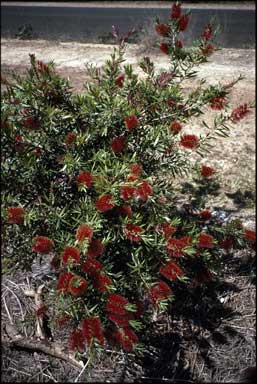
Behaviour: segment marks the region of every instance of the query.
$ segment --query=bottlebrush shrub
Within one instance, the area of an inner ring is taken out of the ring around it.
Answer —
[[[141,333],[145,332],[154,312],[165,310],[169,302],[176,298],[176,286],[183,284],[186,291],[190,282],[205,283],[216,276],[223,254],[238,246],[254,246],[255,232],[234,223],[216,225],[211,212],[203,206],[196,212],[184,214],[177,210],[172,191],[172,182],[177,175],[182,176],[195,171],[206,186],[218,175],[212,165],[207,163],[201,167],[190,160],[192,150],[201,156],[211,147],[216,136],[228,136],[229,124],[235,123],[249,113],[251,107],[245,104],[230,112],[227,98],[231,87],[219,85],[202,86],[185,94],[182,87],[183,81],[195,75],[194,66],[207,60],[206,44],[213,44],[213,26],[204,26],[198,48],[184,48],[179,34],[190,25],[190,14],[184,14],[180,4],[176,3],[172,8],[170,17],[166,23],[157,22],[156,29],[162,40],[161,50],[171,58],[171,70],[159,73],[155,71],[154,63],[146,56],[139,63],[144,76],[137,75],[129,64],[123,65],[127,37],[121,37],[116,28],[113,33],[119,43],[103,68],[87,67],[93,81],[85,84],[84,93],[77,95],[72,93],[68,81],[57,74],[53,63],[45,64],[30,55],[31,65],[24,79],[16,76],[11,84],[2,79],[6,87],[2,102],[2,178],[4,258],[23,268],[30,268],[34,258],[40,256],[42,264],[48,262],[47,255],[51,255],[51,266],[55,272],[53,316],[56,326],[69,322],[73,328],[70,338],[70,347],[82,353],[86,346],[114,344],[127,351],[138,347]],[[203,107],[216,109],[214,124],[205,135],[195,135],[185,128],[191,117],[203,115]]]

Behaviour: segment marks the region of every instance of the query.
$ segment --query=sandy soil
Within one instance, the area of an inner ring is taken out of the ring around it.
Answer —
[[[3,68],[17,66],[26,67],[29,63],[29,53],[34,53],[38,59],[47,62],[53,60],[58,70],[72,76],[72,80],[76,82],[78,77],[83,76],[83,70],[88,62],[101,67],[112,52],[114,46],[105,44],[89,44],[69,42],[55,42],[43,40],[29,40],[1,39],[1,40],[1,60]],[[214,53],[209,63],[203,64],[199,69],[198,77],[207,79],[211,82],[224,81],[237,77],[240,73],[246,77],[243,86],[249,90],[246,94],[254,95],[255,87],[253,80],[255,79],[255,49],[224,49]],[[137,44],[129,44],[125,57],[127,62],[131,63],[135,70],[137,70],[137,64],[140,58],[146,54]],[[155,63],[156,69],[167,69],[169,62],[168,58],[165,56],[153,51],[152,53],[146,52]],[[74,83],[75,87],[79,92],[82,88]]]

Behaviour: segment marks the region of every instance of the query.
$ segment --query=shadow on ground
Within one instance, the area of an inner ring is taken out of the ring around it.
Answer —
[[[144,373],[143,378],[134,381],[139,383],[150,382],[196,382],[204,382],[201,377],[196,377],[195,366],[201,362],[204,367],[205,371],[209,371],[209,377],[207,382],[217,382],[217,377],[222,368],[217,363],[217,356],[209,354],[215,349],[220,349],[220,354],[224,353],[231,348],[231,343],[236,342],[247,342],[247,338],[245,334],[236,329],[233,325],[233,319],[238,318],[244,318],[244,314],[240,310],[236,310],[233,306],[224,303],[228,297],[243,291],[237,284],[221,280],[218,282],[213,282],[204,287],[199,287],[187,291],[185,296],[185,289],[178,289],[176,292],[176,301],[171,307],[168,323],[169,321],[170,332],[158,334],[154,326],[151,334],[157,334],[146,341],[148,349],[141,362]],[[238,365],[238,374],[240,375],[241,370],[247,366],[247,360],[244,366]],[[245,264],[237,264],[237,268],[241,268],[245,269]],[[223,366],[224,371],[230,367]],[[166,319],[163,323],[163,327],[165,328]],[[227,321],[223,325],[223,319]],[[229,379],[228,374],[226,379]]]

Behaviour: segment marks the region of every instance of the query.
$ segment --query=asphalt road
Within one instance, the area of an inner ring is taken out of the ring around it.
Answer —
[[[134,27],[139,30],[142,28],[148,28],[155,16],[159,16],[163,20],[167,19],[169,13],[169,9],[159,8],[124,8],[74,7],[64,6],[54,7],[38,6],[15,6],[1,5],[1,29],[2,37],[14,37],[21,27],[25,25],[31,25],[32,29],[32,38],[37,38],[49,40],[96,42],[109,42],[112,25],[117,25],[121,33],[125,33]],[[192,9],[191,23],[189,29],[181,34],[184,43],[189,44],[200,35],[204,25],[214,16],[221,28],[221,34],[217,40],[225,48],[255,48],[255,9],[228,9],[212,8],[208,7],[207,9],[196,8]]]

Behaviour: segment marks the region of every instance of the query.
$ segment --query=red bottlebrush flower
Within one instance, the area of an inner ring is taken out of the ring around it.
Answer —
[[[153,191],[151,186],[146,182],[144,181],[143,183],[139,185],[137,189],[137,193],[138,195],[141,200],[147,200],[150,195],[152,195]]]
[[[30,130],[36,130],[40,128],[40,124],[39,119],[35,116],[29,116],[24,119],[23,118],[22,125],[25,127]]]
[[[131,131],[139,126],[139,122],[136,116],[134,115],[130,115],[132,116],[127,116],[125,119],[125,124],[128,130]]]
[[[43,305],[41,306],[35,310],[36,315],[37,317],[41,317],[41,318],[45,316],[48,310],[48,307],[45,305]]]
[[[80,259],[80,254],[78,249],[74,247],[68,246],[66,246],[61,256],[64,264],[68,264],[71,259],[74,262],[72,263],[78,264],[78,263]]]
[[[91,242],[87,252],[87,257],[92,258],[90,257],[94,258],[100,255],[104,252],[104,246],[101,242],[101,241],[97,239],[93,239],[92,242]]]
[[[199,142],[199,138],[198,140],[197,136],[189,134],[184,134],[181,138],[180,145],[186,148],[193,149],[197,148]]]
[[[73,144],[77,136],[78,135],[74,132],[71,132],[67,134],[65,138],[65,142],[66,146],[69,146]]]
[[[208,210],[204,210],[199,213],[200,217],[204,220],[209,220],[211,217],[212,216],[210,211]]]
[[[73,296],[79,296],[83,294],[86,290],[88,285],[87,281],[82,277],[75,275],[70,279],[69,283],[68,290]]]
[[[184,275],[184,273],[178,265],[172,261],[169,261],[166,265],[160,268],[160,273],[169,280],[172,281],[176,279],[179,277]]]
[[[126,328],[118,328],[112,335],[112,339],[121,346],[124,350],[128,351],[132,350],[134,345],[138,343],[138,338],[132,329],[128,327],[124,327]]]
[[[83,319],[82,325],[82,329],[83,335],[87,343],[90,344],[91,341],[94,336],[102,346],[104,343],[104,336],[102,326],[99,317],[92,317],[84,320]]]
[[[176,101],[172,100],[173,99],[168,99],[167,102],[168,106],[172,108],[176,105]]]
[[[81,224],[78,228],[76,232],[76,239],[80,242],[86,239],[86,240],[90,241],[92,239],[93,233],[93,229],[87,224]]]
[[[183,44],[181,40],[176,40],[175,42],[175,46],[180,49],[183,48]]]
[[[227,237],[223,240],[219,242],[219,247],[225,250],[226,251],[227,251],[233,247],[234,245],[234,238],[232,236],[228,236],[230,237]]]
[[[123,306],[129,303],[127,299],[124,297],[118,294],[113,293],[108,296],[108,302],[113,304],[116,305],[123,305]]]
[[[113,152],[118,153],[123,151],[126,147],[126,141],[124,137],[123,136],[119,136],[114,138],[111,143],[111,148]]]
[[[124,234],[126,238],[132,241],[136,241],[137,242],[141,240],[141,238],[140,233],[142,232],[142,228],[134,224],[129,224],[125,226],[124,230]]]
[[[73,273],[69,272],[62,272],[59,277],[57,285],[57,292],[60,293],[64,293],[68,291],[69,283],[71,279],[74,275]]]
[[[50,71],[50,70],[49,66],[41,61],[37,61],[37,67],[38,71],[42,73],[43,74],[47,73],[48,75]]]
[[[208,40],[212,37],[212,28],[210,24],[207,24],[204,29],[204,30],[201,35],[202,38],[207,41]]]
[[[162,230],[166,239],[169,239],[176,231],[176,227],[172,226],[168,223],[163,223],[162,226]]]
[[[15,138],[15,142],[22,142],[22,137],[20,135],[16,135]]]
[[[137,181],[138,180],[138,176],[134,175],[130,175],[127,177],[127,181],[130,182]]]
[[[136,191],[137,190],[136,187],[130,186],[122,186],[120,189],[120,194],[122,199],[127,200],[131,199],[131,198],[135,197]]]
[[[125,79],[125,75],[121,75],[117,77],[115,81],[115,83],[118,87],[122,88],[120,87],[123,87],[123,84]]]
[[[139,342],[138,338],[134,332],[131,328],[125,327],[127,328],[123,328],[123,331],[125,335],[133,344],[137,344]]]
[[[158,301],[165,299],[170,295],[172,294],[172,290],[170,288],[165,282],[161,281],[158,282],[158,283],[149,290],[149,295],[150,299],[153,304],[157,304]]]
[[[100,319],[99,317],[94,317],[90,319],[90,321],[94,336],[102,346],[104,343],[104,335],[103,330]]]
[[[167,36],[168,32],[169,34],[170,29],[169,25],[165,24],[157,24],[155,28],[156,31],[159,35],[163,36]]]
[[[8,216],[7,219],[8,223],[14,224],[18,224],[23,223],[24,219],[25,211],[22,207],[9,207],[8,209],[7,207],[7,212]]]
[[[107,299],[106,308],[107,312],[116,313],[114,314],[120,315],[122,316],[127,314],[128,310],[125,307],[125,305],[129,304],[129,302],[126,298],[118,294],[110,293]]]
[[[178,23],[178,27],[180,31],[185,31],[185,30],[187,27],[189,20],[189,16],[187,15],[182,15],[179,19]]]
[[[199,236],[198,243],[196,244],[200,247],[205,248],[213,248],[214,244],[213,243],[214,239],[213,236],[203,233],[202,232]]]
[[[130,319],[128,317],[124,316],[120,316],[116,314],[112,313],[109,313],[108,316],[109,320],[110,320],[117,325],[121,327],[128,327],[130,325],[129,321]]]
[[[102,273],[96,273],[92,275],[92,283],[95,288],[99,290],[99,292],[104,293],[109,291],[109,287],[113,285],[113,281],[106,275]]]
[[[104,195],[98,198],[96,202],[96,209],[101,212],[105,212],[112,209],[114,206],[114,205],[110,203],[112,196],[108,194],[106,195]]]
[[[212,44],[208,44],[208,45],[204,47],[200,47],[201,51],[204,56],[209,56],[214,52],[215,48],[216,47]]]
[[[129,351],[133,349],[133,344],[124,334],[124,328],[118,328],[112,335],[112,339],[124,349],[124,350]]]
[[[224,108],[225,103],[225,99],[222,97],[214,97],[210,102],[210,107],[215,110],[220,110]]]
[[[15,151],[18,152],[23,152],[27,144],[24,142],[23,141],[21,136],[20,135],[16,135],[15,138]]]
[[[168,54],[169,52],[169,45],[166,43],[161,43],[160,46],[161,53],[162,51],[164,54]]]
[[[209,177],[213,175],[215,172],[215,171],[212,167],[206,166],[203,165],[201,168],[201,176],[205,177]]]
[[[135,319],[135,314],[134,312],[130,312],[125,309],[121,307],[118,307],[113,304],[108,304],[107,302],[106,308],[108,312],[108,318],[117,325],[122,326],[120,327],[125,327],[130,325],[129,321]]]
[[[77,182],[80,186],[80,184],[85,184],[87,187],[88,188],[90,187],[93,180],[93,177],[91,173],[87,171],[81,171],[78,176],[77,178]]]
[[[192,243],[192,238],[189,236],[183,236],[185,237],[181,237],[181,238],[177,240],[180,240],[180,243],[182,246],[183,247],[187,246]]]
[[[182,10],[181,9],[181,3],[174,3],[172,7],[171,12],[170,19],[176,19],[180,18]]]
[[[168,252],[170,256],[175,257],[180,257],[184,255],[183,250],[186,246],[190,245],[192,241],[192,238],[187,236],[185,236],[178,239],[174,239],[172,238],[168,240],[167,249]]]
[[[135,163],[136,164],[132,164],[130,167],[130,170],[131,174],[136,176],[139,177],[141,176],[142,172],[143,169],[141,164]]]
[[[253,242],[255,243],[256,241],[256,231],[252,230],[246,229],[243,236],[244,236],[244,239],[248,241]]]
[[[106,307],[107,312],[116,314],[117,315],[122,316],[126,316],[128,312],[124,306],[120,306],[113,303],[108,303],[107,302]]]
[[[170,128],[172,132],[176,134],[181,131],[182,127],[182,126],[179,122],[175,121],[171,124]]]
[[[85,346],[85,341],[84,336],[82,330],[78,329],[76,329],[71,332],[70,337],[69,344],[72,351],[78,350],[79,352],[83,353]]]
[[[89,258],[83,263],[81,269],[85,272],[91,275],[95,275],[95,274],[100,272],[103,268],[102,262],[101,264],[98,260],[91,258]]]
[[[240,120],[245,117],[245,115],[249,113],[250,111],[249,106],[248,108],[247,104],[243,104],[233,110],[231,114],[231,118],[233,122],[239,121]]]
[[[49,253],[52,249],[54,244],[52,240],[47,237],[41,236],[40,236],[33,238],[33,240],[32,240],[34,244],[32,247],[32,250],[39,253],[45,254]]]
[[[156,80],[156,84],[161,87],[161,88],[166,86],[170,81],[173,77],[175,75],[171,72],[166,72],[164,71],[158,76]],[[155,112],[154,111],[158,110],[158,106],[157,104],[153,104],[151,108],[151,111]]]
[[[126,216],[130,218],[132,217],[132,210],[130,205],[124,205],[120,207],[119,206],[118,211],[121,216]]]

